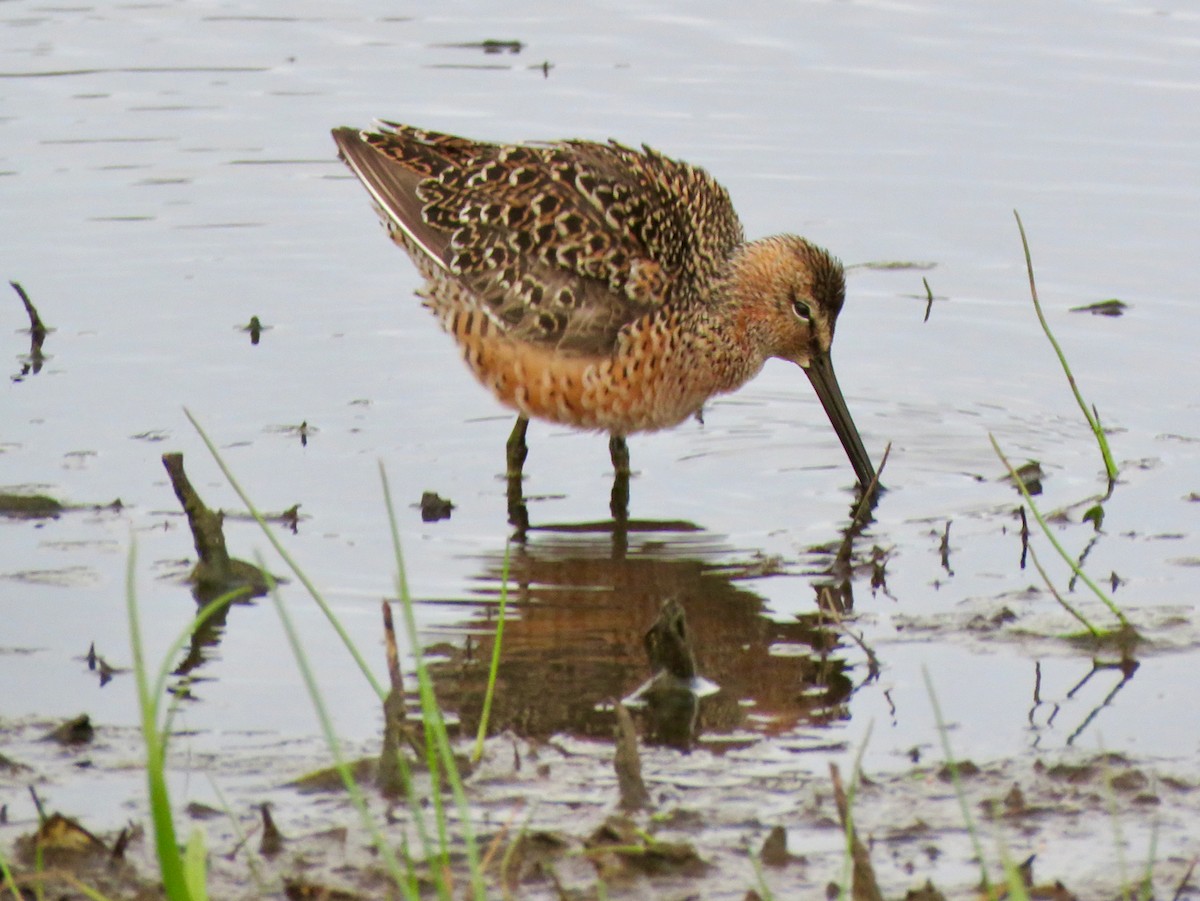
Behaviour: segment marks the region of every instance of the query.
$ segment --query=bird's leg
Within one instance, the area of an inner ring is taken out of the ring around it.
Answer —
[[[610,436],[609,447],[610,455],[616,475],[628,478],[631,473],[629,451],[624,436],[614,434]]]
[[[525,439],[529,420],[524,416],[518,416],[506,445],[507,467],[507,503],[509,523],[517,529],[517,541],[523,542],[529,525],[528,511],[524,501],[522,484],[523,472],[523,464],[527,456],[528,450]]]
[[[628,520],[630,464],[629,453],[624,436],[612,435],[609,442],[610,454],[614,469],[614,478],[610,501],[610,510],[615,523],[619,529],[624,530]]]
[[[617,472],[614,477],[610,499],[610,510],[616,527],[622,530],[627,526],[628,520],[629,485],[629,475]]]
[[[507,476],[509,480],[521,478],[524,463],[527,457],[528,451],[526,440],[527,427],[529,422],[527,417],[519,414],[506,444],[507,458]]]
[[[507,503],[508,521],[516,531],[514,538],[519,543],[524,543],[529,526],[529,520],[528,511],[523,496],[520,477],[508,480]]]

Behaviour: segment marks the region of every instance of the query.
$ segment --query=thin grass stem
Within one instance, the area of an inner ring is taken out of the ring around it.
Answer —
[[[1152,827],[1145,870],[1141,878],[1137,895],[1138,901],[1151,901],[1153,894],[1153,872],[1156,861],[1160,822],[1155,816]]]
[[[408,588],[395,508],[385,468],[380,462],[379,470],[397,570],[396,580],[407,633],[413,651],[424,723],[428,741],[431,734],[441,765],[440,770],[445,774],[459,813],[473,895],[479,901],[486,901],[486,891],[479,862],[479,855],[471,822],[470,809],[439,705],[434,692],[433,681],[421,651],[413,604]],[[443,849],[448,853],[448,840],[442,831]],[[435,806],[440,799],[435,778]],[[432,775],[439,771],[435,765],[431,770]]]
[[[993,897],[991,884],[987,870],[981,842],[973,819],[949,740],[949,735],[928,669],[923,664],[922,673],[930,700],[941,744],[965,826],[971,839],[972,845],[980,867],[982,888],[984,897]]]
[[[334,761],[334,767],[341,778],[352,803],[369,833],[391,877],[407,901],[419,901],[419,895],[409,883],[399,861],[368,810],[365,795],[355,779],[343,755],[326,706],[294,624],[274,580],[262,565],[261,556],[257,562],[263,570],[270,594],[284,630],[326,742]]]
[[[474,763],[481,759],[488,728],[501,656],[503,635],[506,616],[510,559],[510,544],[506,541],[501,577],[501,584],[498,616],[495,631],[489,672],[474,749],[471,758]]]
[[[275,550],[304,587],[330,623],[368,682],[381,700],[386,698],[387,692],[354,644],[349,635],[316,587],[296,563],[242,488],[222,458],[217,449],[191,412],[185,408],[184,413],[199,435],[225,477]]]
[[[1014,209],[1014,215],[1018,225],[1026,262],[1032,300],[1038,318],[1042,328],[1053,348],[1064,371],[1073,394],[1091,429],[1096,438],[1104,463],[1110,489],[1117,478],[1119,473],[1111,453],[1106,436],[1094,407],[1089,408],[1082,396],[1064,353],[1052,332],[1041,307],[1036,287],[1030,249],[1019,213]]]
[[[179,850],[165,775],[165,754],[164,739],[158,728],[158,696],[152,693],[148,679],[140,626],[135,586],[136,560],[136,541],[131,541],[127,562],[126,583],[126,605],[133,666],[145,749],[148,798],[155,838],[156,853],[165,892],[172,901],[200,901],[192,898]]]
[[[773,901],[774,895],[767,882],[762,864],[757,855],[751,851],[750,856],[751,865],[754,872],[759,897],[764,901]]]
[[[4,888],[8,890],[16,901],[23,901],[21,893],[16,883],[11,870],[4,855],[0,852],[0,874],[3,878],[3,884],[0,888]]]
[[[1115,616],[1123,628],[1130,628],[1129,622],[1121,610],[1103,590],[1089,577],[1083,572],[1057,539],[1034,502],[1024,482],[1004,454],[994,436],[989,432],[989,439],[999,458],[1006,468],[1047,539],[1080,580],[1084,582]]]
[[[1052,583],[1048,574],[1042,566],[1034,548],[1030,545],[1028,549],[1030,558],[1049,591],[1059,604],[1086,628],[1093,637],[1097,639],[1101,638],[1101,633],[1087,618],[1065,599]]]

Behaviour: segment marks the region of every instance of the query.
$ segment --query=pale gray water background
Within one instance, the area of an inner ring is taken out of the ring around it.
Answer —
[[[392,592],[390,549],[376,465],[385,462],[401,510],[409,583],[417,599],[468,599],[484,586],[506,539],[502,449],[511,421],[475,383],[412,294],[418,279],[376,223],[365,194],[336,159],[328,128],[385,117],[490,140],[618,137],[703,165],[727,186],[751,236],[794,230],[833,250],[848,266],[875,261],[932,264],[932,269],[852,269],[833,357],[854,416],[875,458],[892,441],[885,494],[863,546],[888,548],[887,594],[871,592],[869,571],[855,579],[856,623],[885,669],[852,697],[849,720],[817,736],[855,748],[873,722],[866,769],[902,769],[914,744],[939,754],[920,667],[930,670],[960,755],[982,760],[1062,747],[1121,678],[1103,671],[1068,698],[1092,662],[1054,639],[966,631],[967,619],[1010,605],[1041,635],[1072,627],[1019,559],[1014,495],[986,438],[990,430],[1015,460],[1039,459],[1048,474],[1042,509],[1074,504],[1103,489],[1099,456],[1033,314],[1012,208],[1023,214],[1044,304],[1086,395],[1109,425],[1122,476],[1086,569],[1102,582],[1121,576],[1116,598],[1156,642],[1138,671],[1077,741],[1196,772],[1200,756],[1193,618],[1200,576],[1200,469],[1196,248],[1200,243],[1200,14],[1187,2],[593,4],[586,13],[561,4],[215,3],[60,5],[12,0],[0,5],[0,276],[22,283],[51,327],[44,371],[0,387],[0,489],[35,488],[77,505],[123,501],[124,512],[76,512],[48,522],[0,521],[0,716],[10,722],[87,712],[106,727],[136,722],[129,678],[100,690],[80,660],[91,641],[112,664],[129,664],[124,598],[126,551],[136,538],[139,599],[153,657],[195,611],[178,579],[193,551],[158,457],[183,450],[191,477],[211,506],[238,506],[181,410],[192,409],[262,508],[300,507],[306,519],[286,540],[380,668],[378,600]],[[813,610],[813,546],[837,541],[849,507],[851,472],[805,378],[791,366],[775,362],[753,384],[671,433],[633,439],[632,517],[691,521],[713,534],[713,562],[778,557],[786,574],[743,581],[781,622]],[[317,728],[271,604],[234,608],[223,641],[182,717],[195,752],[312,736]],[[611,478],[604,439],[535,424],[526,472],[534,522],[605,519]],[[378,706],[321,617],[293,583],[285,591],[348,740],[369,740],[379,729]],[[0,360],[15,375],[28,342],[17,296],[0,285]],[[426,526],[409,506],[428,488],[457,503],[451,520]],[[473,615],[462,605],[424,604],[419,613],[431,637]],[[1121,319],[1067,313],[1068,307],[1116,296],[1132,306]],[[231,522],[226,533],[237,556],[267,548],[255,526]],[[444,46],[491,38],[525,42],[518,56]],[[255,348],[238,328],[254,314],[271,328]],[[1041,662],[1040,699],[1062,705],[1053,720],[1033,703],[1035,663]],[[1066,526],[1060,536],[1076,552],[1090,539],[1091,526]],[[952,576],[941,567],[938,542],[949,520]],[[284,428],[304,421],[315,429],[306,447]],[[939,299],[924,324],[923,274]],[[1064,572],[1043,540],[1036,546],[1062,585]],[[829,755],[808,754],[797,763],[823,774]]]

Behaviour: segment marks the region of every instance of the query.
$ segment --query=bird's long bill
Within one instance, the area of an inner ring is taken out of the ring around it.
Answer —
[[[830,355],[824,354],[813,357],[808,366],[804,368],[850,460],[862,490],[866,491],[875,476],[875,470],[847,407],[835,375]]]

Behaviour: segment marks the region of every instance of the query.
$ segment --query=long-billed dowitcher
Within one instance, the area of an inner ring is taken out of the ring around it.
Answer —
[[[714,395],[734,391],[756,375],[771,356],[795,362],[807,373],[865,491],[875,471],[844,401],[829,357],[836,321],[844,301],[843,267],[830,253],[800,237],[785,234],[747,243],[728,194],[707,172],[652,150],[575,140],[517,145],[486,143],[385,121],[372,131],[340,127],[332,132],[343,159],[369,192],[393,240],[407,251],[426,282],[420,294],[458,344],[471,371],[504,403],[520,413],[509,442],[509,476],[520,478],[528,416],[610,434],[610,453],[619,476],[629,474],[625,435],[674,426],[693,415]]]

